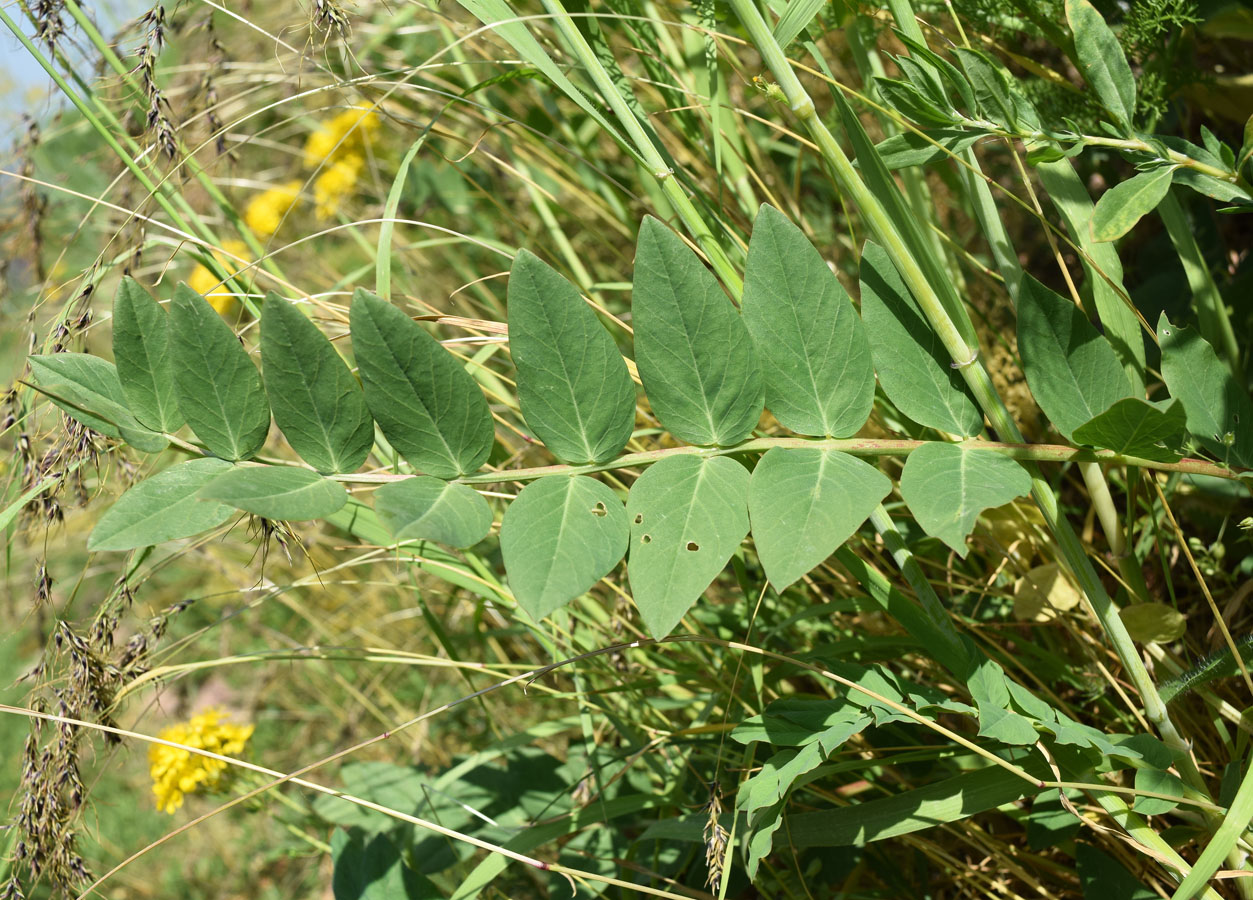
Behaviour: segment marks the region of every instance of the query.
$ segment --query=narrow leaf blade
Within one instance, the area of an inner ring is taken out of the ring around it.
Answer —
[[[123,551],[193,536],[222,524],[236,513],[231,507],[217,502],[204,502],[196,495],[201,488],[230,468],[230,464],[220,459],[202,458],[179,463],[148,478],[132,487],[100,517],[87,542],[90,551]]]
[[[466,485],[450,483],[428,476],[420,476],[386,484],[377,490],[374,496],[376,512],[397,541],[427,540],[458,548],[469,547],[485,538],[490,530],[492,519],[491,509],[483,496]]]
[[[1090,224],[1093,239],[1098,242],[1113,241],[1128,233],[1142,217],[1153,211],[1168,193],[1174,172],[1173,167],[1163,166],[1137,175],[1115,186],[1104,193],[1095,205]]]
[[[1114,117],[1119,125],[1129,129],[1135,111],[1136,99],[1136,86],[1131,70],[1121,46],[1102,16],[1088,0],[1065,0],[1065,16],[1073,35],[1080,69],[1085,79],[1094,90],[1100,102]]]
[[[332,515],[346,504],[348,496],[343,486],[308,469],[284,466],[245,466],[229,469],[200,490],[199,497],[209,500],[216,500],[257,516],[276,521],[300,521],[318,519]]]
[[[182,426],[184,419],[178,408],[170,348],[170,329],[168,315],[138,282],[126,275],[121,280],[113,302],[112,339],[114,358],[126,403],[141,424],[160,432],[172,433]]]

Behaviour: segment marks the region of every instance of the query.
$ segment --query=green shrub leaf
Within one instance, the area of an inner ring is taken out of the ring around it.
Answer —
[[[1136,397],[1127,397],[1117,401],[1108,409],[1074,430],[1073,437],[1075,442],[1142,459],[1173,463],[1180,455],[1177,448],[1181,446],[1186,432],[1186,416],[1183,406],[1177,401],[1150,402]]]
[[[492,520],[491,509],[483,496],[468,486],[446,482],[430,476],[420,476],[386,484],[374,493],[374,505],[379,517],[397,541],[426,540],[457,548],[469,547],[485,538],[490,531]]]
[[[927,534],[939,538],[964,558],[967,552],[966,540],[973,529],[977,517],[983,510],[1002,505],[1030,492],[1031,481],[1026,471],[1012,459],[991,452],[970,450],[955,444],[932,442],[923,445],[909,455],[900,480],[900,492],[919,525]]]
[[[843,287],[801,230],[775,209],[763,203],[755,219],[746,266],[743,296],[743,319],[754,342],[759,358],[768,362],[763,371],[766,405],[780,422],[794,432],[807,435],[845,437],[855,433],[864,425],[872,409],[875,380],[870,348],[861,319]]]
[[[869,241],[864,248],[860,266],[860,283],[862,315],[867,331],[875,337],[871,347],[880,385],[902,414],[927,427],[964,436],[973,436],[982,429],[982,416],[960,373],[952,367],[949,355],[921,312],[884,250]]]
[[[151,431],[136,420],[127,406],[122,386],[114,364],[89,354],[64,352],[55,354],[30,356],[28,360],[37,387],[57,406],[80,423],[108,437],[120,438],[143,452],[158,452],[168,446],[168,440],[161,434]]]
[[[1018,305],[1017,337],[1025,374],[1033,396],[1060,433],[1071,439],[1075,429],[1104,412],[1118,400],[1132,395],[1132,390],[1111,345],[1090,323],[1077,306],[1028,275],[1022,280]]]
[[[1161,370],[1170,394],[1181,402],[1186,413],[1188,430],[1199,443],[1219,460],[1253,468],[1253,406],[1248,393],[1233,377],[1229,369],[1221,362],[1213,349],[1195,329],[1177,327],[1162,313],[1156,328],[1162,355]]]
[[[174,384],[173,364],[170,354],[170,331],[168,315],[140,284],[126,275],[121,280],[113,302],[112,341],[114,358],[126,403],[140,423],[159,432],[172,433],[182,426],[184,419],[178,407]]]
[[[256,454],[264,444],[270,425],[270,411],[259,373],[232,329],[201,295],[181,283],[176,288],[170,309],[171,344],[174,360],[174,381],[179,408],[196,435],[214,455],[230,460],[247,459]]]
[[[1130,231],[1141,218],[1154,210],[1168,193],[1175,169],[1170,166],[1163,166],[1136,175],[1106,191],[1095,204],[1090,225],[1093,239],[1098,242],[1106,242],[1118,239]]]
[[[345,505],[349,496],[343,486],[308,469],[284,466],[241,466],[228,470],[201,489],[199,497],[209,500],[216,500],[261,517],[277,521],[299,521],[317,519],[332,515]]]
[[[293,304],[272,292],[266,296],[262,310],[260,340],[263,379],[275,420],[294,450],[313,467],[322,473],[353,472],[364,462],[373,445],[373,425],[361,387],[342,358],[316,325]]]
[[[500,538],[502,554],[512,590],[521,608],[537,622],[590,589],[620,561],[626,552],[629,533],[627,514],[618,496],[609,488],[591,477],[554,475],[540,479],[524,488],[508,507],[502,520]]]
[[[733,445],[746,439],[757,425],[765,402],[759,363],[748,330],[712,274],[683,242],[656,218],[646,217],[638,235],[632,305],[636,360],[642,382],[656,417],[676,437],[697,445]]]
[[[872,466],[847,454],[832,450],[775,448],[765,453],[751,475],[748,500],[753,539],[767,577],[780,592],[826,559],[852,535],[891,490],[891,481]]]
[[[208,483],[231,468],[228,462],[214,458],[200,458],[176,464],[138,483],[121,496],[115,504],[104,513],[90,535],[87,548],[92,551],[123,551],[193,536],[220,525],[235,514],[235,510],[223,503],[202,501],[196,494]]]
[[[1079,68],[1085,79],[1094,90],[1100,102],[1123,128],[1130,128],[1136,105],[1136,86],[1131,70],[1121,46],[1102,16],[1088,0],[1066,0],[1065,7],[1066,20],[1072,31]]]
[[[630,524],[629,577],[634,599],[649,632],[655,639],[668,635],[725,565],[750,530],[747,508],[749,473],[740,463],[725,457],[704,458],[682,455],[666,457],[649,468],[631,487],[626,509]]]
[[[636,392],[623,359],[612,339],[571,283],[533,254],[523,249],[514,260],[508,283],[508,322],[510,349],[517,371],[517,387],[520,407],[527,424],[558,459],[570,464],[602,463],[616,456],[628,442],[634,426]]]
[[[494,439],[494,428],[485,397],[465,368],[416,322],[395,306],[359,288],[354,295],[349,316],[353,345],[369,408],[384,435],[408,462],[425,473],[446,479],[472,473],[486,461]]]

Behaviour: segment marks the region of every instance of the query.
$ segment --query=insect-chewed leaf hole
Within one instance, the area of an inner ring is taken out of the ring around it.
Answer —
[[[593,515],[599,517],[603,517],[607,515],[607,509],[603,502],[597,502],[590,510]]]
[[[651,535],[646,533],[641,536],[641,543],[646,544],[651,543]]]
[[[635,515],[634,522],[636,524],[642,524],[644,518],[642,513]]]
[[[699,551],[700,547],[697,543],[693,541],[689,541],[686,545],[687,550],[692,552]]]

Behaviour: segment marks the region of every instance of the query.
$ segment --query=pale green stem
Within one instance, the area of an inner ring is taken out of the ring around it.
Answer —
[[[977,351],[967,344],[883,207],[866,186],[826,126],[816,115],[814,105],[752,0],[728,0],[777,81],[790,106],[814,139],[831,169],[841,190],[852,199],[879,242],[883,245],[999,437],[1021,442],[1021,434],[978,358]],[[1032,495],[1056,539],[1063,556],[1142,700],[1146,717],[1155,725],[1167,745],[1181,756],[1189,754],[1189,747],[1177,730],[1137,650],[1076,535],[1059,511],[1052,489],[1034,466],[1026,465],[1032,480]]]

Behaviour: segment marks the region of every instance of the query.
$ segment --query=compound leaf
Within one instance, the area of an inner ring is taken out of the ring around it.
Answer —
[[[749,474],[740,463],[725,457],[704,458],[682,455],[668,457],[651,466],[631,487],[626,508],[631,530],[628,572],[634,599],[649,633],[657,639],[668,634],[718,574],[750,530],[747,507]]]
[[[587,591],[621,560],[627,549],[629,526],[622,503],[610,488],[590,477],[553,475],[538,480],[524,488],[508,507],[501,523],[501,550],[512,591],[522,609],[538,621]]]
[[[801,230],[775,208],[762,204],[755,220],[746,264],[742,315],[761,359],[769,361],[763,371],[766,405],[780,422],[794,432],[807,435],[843,437],[855,434],[865,423],[873,405],[874,373],[869,344],[860,317],[843,287]]]
[[[485,538],[490,530],[492,519],[490,507],[483,496],[466,485],[451,483],[429,476],[420,476],[386,484],[375,492],[375,511],[397,541],[426,540],[457,548],[469,547]]]

